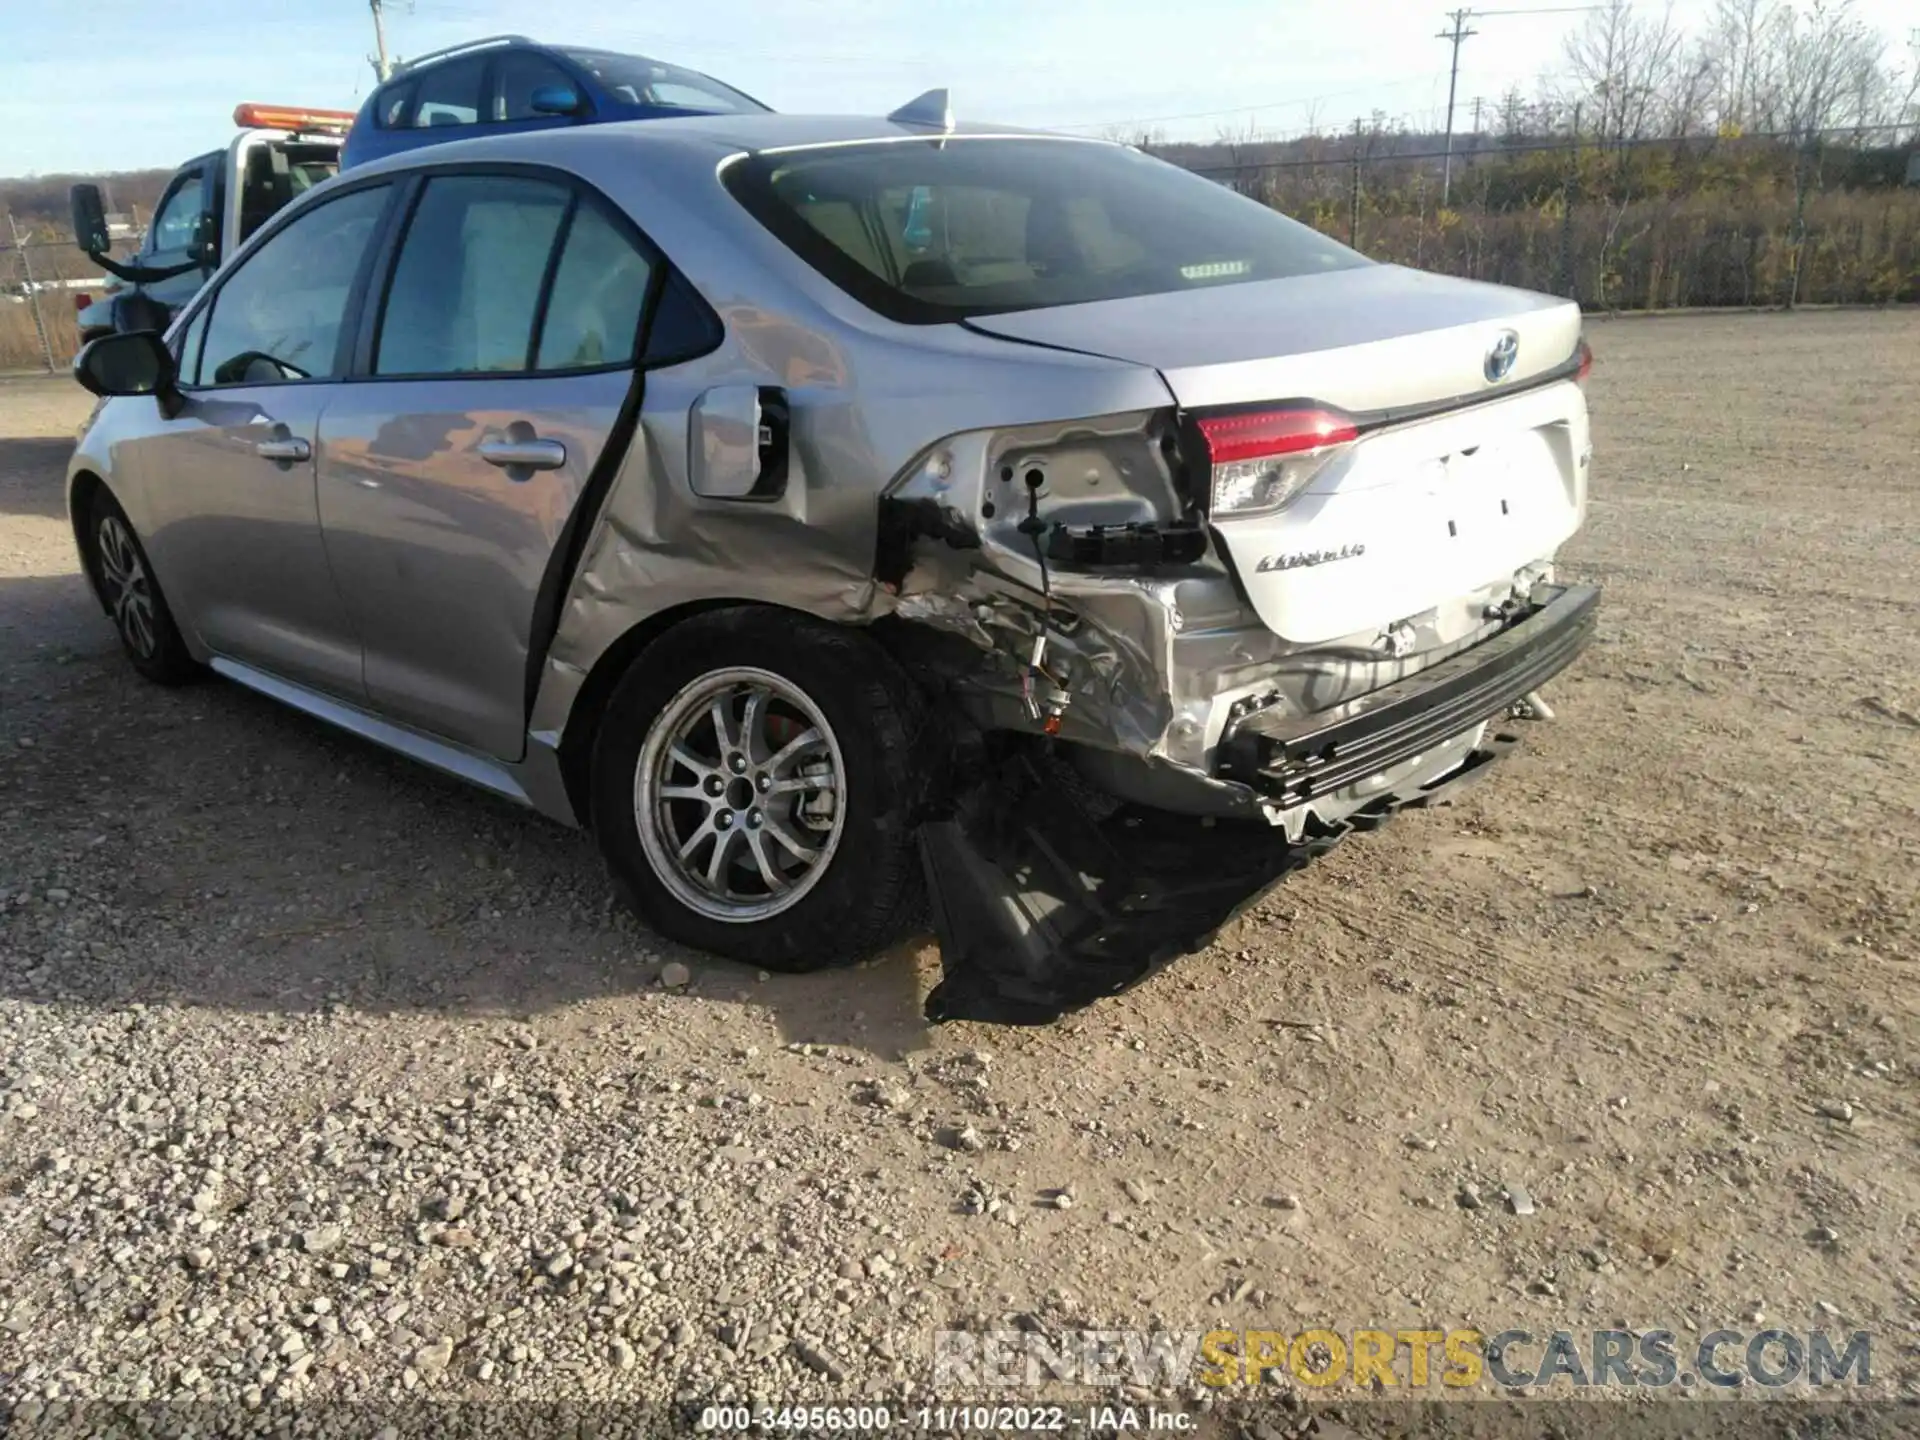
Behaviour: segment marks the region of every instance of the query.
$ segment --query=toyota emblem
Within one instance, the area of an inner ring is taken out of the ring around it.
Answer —
[[[1516,332],[1510,329],[1500,333],[1486,355],[1484,363],[1484,373],[1488,383],[1499,383],[1507,379],[1513,371],[1517,360],[1519,338]]]

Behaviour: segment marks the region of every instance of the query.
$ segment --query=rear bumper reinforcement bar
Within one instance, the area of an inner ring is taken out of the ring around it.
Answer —
[[[1292,807],[1374,776],[1496,716],[1566,667],[1590,643],[1601,592],[1592,586],[1540,587],[1534,591],[1534,608],[1494,636],[1411,676],[1330,710],[1300,717],[1264,710],[1240,722],[1224,736],[1219,751],[1221,775],[1247,783],[1281,807]]]

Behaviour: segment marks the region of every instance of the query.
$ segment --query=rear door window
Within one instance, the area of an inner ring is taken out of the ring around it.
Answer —
[[[553,282],[537,354],[537,367],[543,370],[577,368],[631,362],[653,264],[595,205],[582,205],[571,224]]]
[[[485,74],[486,56],[452,60],[423,71],[415,80],[417,98],[411,115],[411,125],[416,128],[471,125],[479,122],[482,106],[482,85]]]
[[[564,185],[526,178],[483,175],[440,175],[429,180],[410,220],[385,303],[373,367],[379,375],[436,375],[525,371],[531,363],[533,330],[553,248],[573,198]]]
[[[519,176],[452,174],[430,178],[409,223],[382,309],[372,369],[380,376],[414,376],[543,372],[632,364],[641,315],[657,260],[596,198],[578,196],[562,183]]]
[[[259,384],[334,377],[342,373],[339,342],[354,282],[391,188],[379,185],[343,194],[302,212],[245,258],[215,293],[192,383],[207,385]],[[191,349],[183,351],[182,364],[192,364]]]

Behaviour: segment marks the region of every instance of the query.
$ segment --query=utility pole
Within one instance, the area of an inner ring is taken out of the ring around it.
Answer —
[[[1460,47],[1463,40],[1479,33],[1466,27],[1466,22],[1472,12],[1464,7],[1448,13],[1452,24],[1450,30],[1437,33],[1437,37],[1450,42],[1452,51],[1447,109],[1442,205],[1446,206],[1449,200],[1453,143],[1453,123],[1459,64]]]
[[[383,14],[383,0],[369,0],[376,38],[377,54],[368,58],[374,67],[378,81],[384,82],[391,77],[391,68],[384,31]]]
[[[1356,116],[1354,127],[1350,197],[1349,246],[1357,250],[1361,184],[1361,145],[1362,121]]]

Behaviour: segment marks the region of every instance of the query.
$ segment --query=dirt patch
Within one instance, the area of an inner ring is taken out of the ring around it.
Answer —
[[[224,685],[162,693],[132,676],[77,574],[59,490],[63,443],[87,411],[71,386],[0,385],[0,1188],[0,1395],[846,1396],[927,1394],[931,1333],[946,1327],[1563,1328],[1871,1330],[1877,1388],[1914,1393],[1920,1211],[1917,865],[1920,861],[1920,315],[1856,313],[1593,323],[1596,497],[1563,569],[1607,587],[1600,641],[1550,693],[1560,717],[1454,807],[1403,816],[1291,879],[1217,945],[1120,998],[1046,1030],[922,1029],[916,1011],[934,963],[921,949],[840,974],[776,979],[666,947],[618,912],[588,843]],[[684,991],[657,987],[667,961],[690,967]]]

